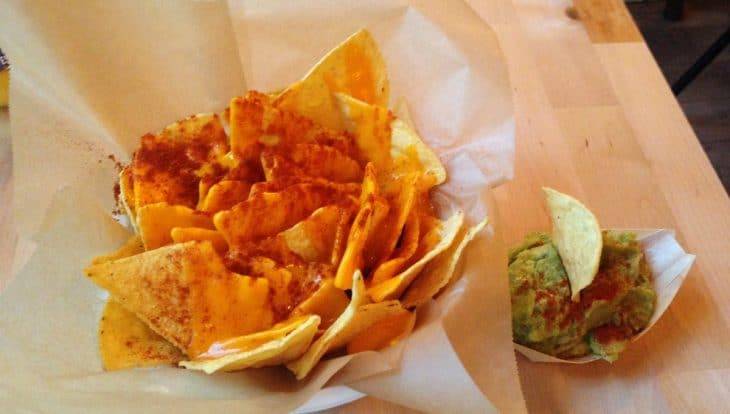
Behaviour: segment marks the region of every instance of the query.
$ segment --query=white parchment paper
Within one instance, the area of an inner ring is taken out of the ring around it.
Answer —
[[[628,231],[636,233],[641,246],[651,270],[653,278],[653,286],[657,294],[657,301],[654,313],[647,327],[633,338],[632,342],[637,340],[652,328],[667,309],[676,295],[688,274],[695,259],[694,255],[686,253],[676,239],[673,231],[664,229],[614,229],[618,231]],[[540,352],[516,343],[513,345],[517,351],[534,362],[578,364],[590,363],[602,359],[594,355],[571,359],[562,359]]]
[[[417,129],[444,160],[450,177],[443,189],[474,220],[485,216],[488,207],[481,197],[487,188],[511,177],[514,139],[511,96],[503,59],[492,30],[464,3],[435,1],[310,1],[305,3],[290,1],[117,1],[72,3],[36,0],[6,2],[0,10],[0,46],[12,61],[11,99],[15,225],[20,239],[14,278],[0,296],[0,407],[18,411],[89,412],[197,412],[229,409],[238,412],[287,412],[307,402],[325,385],[344,387],[424,411],[479,412],[525,410],[511,346],[505,250],[500,240],[482,234],[467,251],[462,278],[449,292],[423,310],[413,335],[396,348],[327,360],[306,381],[298,382],[282,367],[211,376],[169,368],[141,369],[103,373],[98,356],[96,330],[104,293],[83,277],[81,270],[94,255],[116,248],[129,233],[111,218],[116,170],[108,155],[127,162],[141,135],[191,114],[223,110],[230,98],[252,88],[271,91],[298,79],[328,50],[360,28],[368,28],[379,43],[388,65],[393,97],[406,97]],[[328,389],[331,403],[339,403],[337,389]]]

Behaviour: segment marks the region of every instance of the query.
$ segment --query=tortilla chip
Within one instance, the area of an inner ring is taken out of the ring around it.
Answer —
[[[385,281],[393,277],[407,265],[407,263],[416,252],[419,244],[420,226],[419,214],[416,212],[411,212],[405,225],[401,239],[401,245],[395,253],[395,257],[382,263],[376,268],[371,277],[371,284],[376,285]]]
[[[365,265],[367,269],[374,268],[387,261],[391,256],[400,238],[404,227],[417,201],[417,185],[421,172],[410,171],[396,176],[389,175],[384,180],[381,175],[380,181],[382,183],[383,193],[388,202],[389,209],[387,215],[375,228],[372,236],[368,241],[365,251],[368,258]]]
[[[291,175],[317,177],[336,182],[358,182],[362,180],[363,171],[358,162],[334,147],[310,143],[303,143],[295,145],[284,153],[277,154],[271,149],[262,153],[262,163],[267,181],[275,181]]]
[[[350,156],[353,152],[352,139],[342,131],[328,129],[299,114],[294,111],[283,108],[276,107],[268,96],[251,90],[243,97],[232,98],[230,105],[231,151],[245,162],[257,162],[262,149],[276,147],[280,151],[288,149],[298,144],[309,143],[331,146]]]
[[[294,225],[307,217],[317,209],[323,206],[335,203],[344,196],[341,192],[331,188],[319,185],[305,183],[290,186],[279,192],[273,193],[266,192],[254,194],[246,201],[238,204],[231,209],[216,213],[214,217],[214,225],[222,234],[230,246],[243,245],[247,242],[276,234]]]
[[[367,303],[364,284],[360,270],[353,273],[351,284],[352,286],[352,294],[350,302],[346,308],[336,320],[309,348],[300,358],[287,364],[287,368],[294,373],[297,379],[304,379],[325,354],[331,349],[330,344],[337,340],[341,333],[351,325],[355,318],[359,307]]]
[[[99,326],[99,348],[102,359],[102,363],[105,370],[116,370],[128,368],[172,364],[183,360],[184,356],[176,347],[153,331],[133,313],[128,311],[113,300],[108,300],[105,306]]]
[[[125,166],[119,174],[119,200],[136,233],[137,231],[136,216],[134,194],[133,174],[131,166]]]
[[[336,99],[344,121],[345,129],[354,136],[356,145],[359,151],[361,163],[372,162],[378,171],[383,171],[389,168],[391,160],[391,123],[394,118],[387,108],[369,104],[344,94],[337,94]]]
[[[379,191],[373,164],[369,163],[366,167],[362,187],[361,206],[349,231],[347,242],[335,279],[335,286],[341,289],[349,289],[351,280],[350,275],[363,267],[363,252],[374,222],[382,219],[387,211],[387,206],[378,196]]]
[[[368,351],[376,351],[392,345],[406,337],[411,333],[416,321],[416,311],[410,312],[403,308],[399,308],[399,310],[389,315],[374,323],[368,328],[364,330],[354,337],[347,345],[347,354],[353,354]]]
[[[134,255],[145,252],[141,237],[138,235],[134,235],[127,240],[124,245],[114,252],[105,255],[101,255],[93,259],[91,263],[93,265]]]
[[[465,248],[476,236],[480,232],[486,227],[489,220],[485,218],[484,220],[473,226],[467,229],[462,229],[451,246],[427,265],[406,291],[403,298],[403,305],[408,308],[419,306],[436,296],[444,287],[452,281],[455,270],[461,256]]]
[[[192,116],[167,127],[157,136],[149,134],[142,137],[140,146],[135,155],[131,165],[133,176],[135,210],[137,213],[142,206],[153,203],[162,202],[194,208],[198,202],[198,187],[200,179],[214,173],[215,166],[228,150],[228,139],[216,114],[201,114]],[[195,145],[196,151],[187,151],[191,145]]]
[[[142,206],[137,212],[137,223],[142,240],[146,250],[151,250],[164,246],[173,242],[171,234],[171,230],[176,227],[197,227],[205,229],[214,229],[213,224],[210,216],[184,206],[173,205],[163,202]]]
[[[293,276],[290,270],[277,264],[274,260],[264,257],[259,257],[250,258],[249,264],[251,275],[265,278],[269,281],[271,305],[275,315],[280,316],[288,314],[294,304],[293,290],[292,287]]]
[[[387,106],[389,101],[389,86],[385,63],[371,35],[365,30],[360,30],[331,51],[307,73],[303,79],[290,86],[280,94],[276,101],[278,106],[294,111],[329,128],[341,130],[344,126],[338,112],[338,108],[333,97],[335,93],[344,93],[371,104]]]
[[[359,196],[361,192],[361,185],[358,183],[340,183],[329,181],[325,179],[316,177],[311,177],[303,175],[293,175],[282,177],[275,181],[258,182],[251,186],[249,197],[250,199],[262,193],[280,192],[290,187],[304,184],[308,184],[312,186],[325,188],[340,193],[340,201],[348,201],[349,198]]]
[[[222,235],[217,231],[208,229],[193,227],[175,227],[169,232],[174,243],[184,243],[190,241],[210,241],[216,251],[220,254],[224,254],[228,250],[228,246]]]
[[[212,185],[207,192],[204,200],[199,204],[198,209],[206,212],[215,213],[222,210],[226,210],[231,208],[237,204],[248,199],[251,184],[242,181],[224,180]]]
[[[336,350],[345,346],[361,333],[369,328],[374,324],[392,315],[404,311],[399,301],[395,300],[390,300],[378,303],[369,303],[359,306],[355,315],[351,322],[345,326],[339,331],[337,335],[329,344],[328,350]]]
[[[403,121],[399,119],[395,119],[390,125],[392,130],[391,139],[390,155],[393,159],[397,159],[401,157],[411,157],[414,153],[420,165],[420,170],[424,172],[424,186],[427,188],[441,184],[445,181],[447,177],[446,170],[433,150],[426,145],[414,130]]]
[[[350,210],[337,205],[329,205],[318,209],[307,218],[281,233],[284,241],[288,248],[307,262],[328,262],[331,257],[337,229],[337,225],[341,220],[342,215],[350,216]]]
[[[439,240],[437,244],[429,250],[406,270],[398,275],[394,277],[369,288],[368,294],[373,301],[378,302],[398,298],[416,278],[420,272],[429,261],[448,248],[455,239],[463,223],[463,212],[458,212],[444,222],[432,230],[424,236],[424,241],[435,237]]]
[[[568,277],[571,288],[571,297],[574,302],[579,300],[581,290],[591,284],[599,268],[603,243],[601,230],[597,219],[589,209],[577,200],[572,197],[549,188],[543,187],[553,226],[552,239],[557,248]]]
[[[325,279],[316,292],[296,307],[291,314],[293,316],[299,316],[313,314],[320,316],[321,320],[320,329],[327,329],[343,312],[349,303],[349,299],[344,290],[336,288],[332,279]]]
[[[198,360],[181,362],[180,365],[188,369],[201,370],[209,374],[219,371],[226,372],[240,370],[251,367],[256,368],[279,365],[289,362],[301,356],[310,345],[316,333],[320,318],[314,314],[279,323],[269,330],[227,340],[219,344],[215,344],[205,353],[199,356]]]
[[[154,331],[191,356],[206,351],[212,342],[265,329],[271,326],[273,317],[269,300],[269,284],[266,279],[241,276],[227,270],[209,242],[188,242],[163,247],[133,256],[89,266],[84,272],[98,285],[109,291],[112,298],[143,321]]]

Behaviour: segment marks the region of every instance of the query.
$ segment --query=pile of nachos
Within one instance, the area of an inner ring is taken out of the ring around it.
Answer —
[[[397,118],[388,108],[389,87],[384,60],[368,31],[360,30],[331,51],[302,79],[275,94],[252,91],[232,99],[223,113],[194,115],[169,126],[157,134],[144,135],[130,163],[119,175],[119,201],[135,233],[117,252],[95,258],[84,273],[109,295],[99,326],[100,353],[105,370],[172,364],[209,373],[284,365],[299,379],[305,378],[323,357],[381,349],[406,338],[414,328],[417,310],[451,282],[461,251],[487,221],[467,229],[460,210],[442,211],[432,201],[432,192],[446,180],[446,171],[435,154],[418,136],[403,106]]]

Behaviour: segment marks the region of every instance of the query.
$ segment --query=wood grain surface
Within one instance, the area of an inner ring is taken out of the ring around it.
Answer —
[[[650,332],[630,347],[615,364],[601,362],[580,366],[537,364],[518,357],[522,388],[529,412],[611,412],[688,411],[727,406],[730,375],[730,309],[730,200],[622,2],[618,0],[578,0],[574,3],[556,0],[470,0],[473,9],[493,27],[502,44],[513,85],[517,131],[515,178],[494,191],[506,241],[514,244],[530,231],[549,227],[540,188],[547,185],[577,196],[592,207],[604,227],[674,228],[685,249],[697,255],[697,262],[670,309]],[[0,203],[8,202],[10,194],[10,153],[6,112],[0,113]],[[405,408],[371,398],[365,398],[331,412],[354,413],[381,413],[410,412]],[[10,235],[8,215],[0,212],[0,232]],[[3,236],[0,254],[11,254],[13,239]]]

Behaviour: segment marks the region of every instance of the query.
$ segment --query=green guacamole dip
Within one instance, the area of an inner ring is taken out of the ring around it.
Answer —
[[[551,241],[550,236],[544,233],[530,234],[521,245],[511,250],[509,254],[509,277],[512,306],[513,334],[516,342],[547,354],[568,359],[594,354],[610,361],[615,360],[631,338],[646,327],[654,311],[656,298],[651,281],[651,273],[634,234],[604,231],[602,256],[599,270],[593,282],[580,292],[580,301],[572,303],[569,282],[557,250]]]

